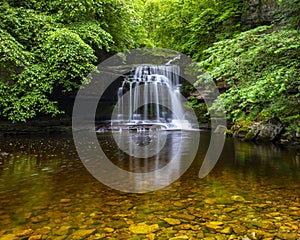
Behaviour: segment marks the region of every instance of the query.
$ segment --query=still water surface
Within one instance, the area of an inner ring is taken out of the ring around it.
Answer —
[[[160,190],[142,194],[121,192],[110,188],[96,180],[86,169],[78,157],[71,135],[1,137],[0,147],[0,239],[154,239],[300,239],[300,152],[295,150],[287,150],[271,144],[259,145],[237,141],[230,138],[226,139],[224,150],[216,166],[208,176],[202,179],[198,178],[198,173],[209,143],[209,132],[201,132],[199,150],[194,161],[187,171],[176,181],[169,186]],[[134,161],[116,146],[111,134],[99,134],[100,144],[114,164],[129,171],[142,172],[164,167],[172,155],[179,137],[177,132],[169,132],[166,140],[174,143],[161,152],[160,158],[152,157],[149,161],[139,160]],[[149,139],[132,136],[132,141],[139,145],[147,144]]]

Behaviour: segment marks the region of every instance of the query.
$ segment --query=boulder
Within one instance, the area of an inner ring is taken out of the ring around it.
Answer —
[[[274,141],[279,139],[284,128],[283,124],[277,119],[271,119],[267,121],[256,122],[242,121],[244,122],[237,123],[232,127],[233,135],[238,138],[240,138],[245,141],[270,141],[268,142]]]

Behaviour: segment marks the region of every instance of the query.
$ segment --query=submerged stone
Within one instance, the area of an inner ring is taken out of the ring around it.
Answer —
[[[137,234],[147,234],[157,231],[159,229],[159,225],[158,224],[148,225],[145,223],[140,223],[138,224],[134,224],[130,225],[129,230],[134,233]]]
[[[236,210],[236,208],[225,208],[221,211],[225,213],[230,213]]]
[[[34,231],[32,229],[29,229],[25,230],[16,234],[17,237],[22,237],[20,238],[28,237],[33,234]]]
[[[50,233],[51,229],[50,227],[46,226],[40,229],[35,230],[35,234],[37,234],[46,235]]]
[[[233,230],[232,229],[231,227],[228,227],[224,228],[222,231],[221,229],[221,233],[226,234],[231,234]]]
[[[185,235],[181,235],[183,236],[178,236],[170,238],[168,239],[171,240],[180,240],[189,239],[189,237]]]
[[[164,218],[163,220],[169,224],[172,225],[178,225],[182,222],[180,220],[172,218]]]
[[[114,229],[112,228],[107,227],[103,229],[105,230],[104,231],[108,233],[110,233],[114,232]]]
[[[0,240],[10,240],[15,239],[16,235],[14,234],[7,234],[3,236],[0,236]]]
[[[184,220],[188,221],[192,221],[196,218],[195,217],[194,215],[187,214],[181,213],[183,214],[178,213],[171,215],[175,218]]]
[[[224,223],[219,221],[212,221],[208,223],[212,225],[219,226],[224,225]]]
[[[86,229],[88,230],[82,229],[84,230],[78,230],[72,234],[72,238],[70,239],[78,240],[85,239],[87,238],[95,232],[96,232],[96,229]]]
[[[55,230],[55,234],[58,235],[63,236],[64,235],[68,235],[70,231],[71,227],[69,226],[61,226],[56,232]]]
[[[243,197],[238,195],[235,195],[231,197],[231,200],[238,202],[245,202],[246,201]]]
[[[206,228],[210,231],[216,232],[214,231],[218,230],[222,229],[221,225],[224,223],[221,222],[209,222],[205,224]]]
[[[212,205],[216,203],[216,199],[210,198],[206,199],[203,201],[207,204],[211,204]]]
[[[60,203],[70,203],[71,201],[71,199],[62,199],[61,198]]]
[[[42,235],[32,235],[34,236],[30,236],[28,240],[38,240],[42,239]]]

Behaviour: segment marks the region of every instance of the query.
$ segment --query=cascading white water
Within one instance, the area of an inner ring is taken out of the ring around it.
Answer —
[[[184,112],[181,100],[180,90],[179,75],[180,70],[178,66],[170,65],[164,65],[160,66],[152,65],[141,65],[136,68],[131,75],[126,76],[123,81],[122,85],[118,90],[118,98],[117,109],[118,115],[117,120],[119,125],[138,124],[161,124],[168,129],[179,129],[190,128],[189,123],[184,118]]]

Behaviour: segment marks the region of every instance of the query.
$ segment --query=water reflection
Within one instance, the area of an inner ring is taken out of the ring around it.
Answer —
[[[103,165],[99,163],[98,159],[89,159],[88,168],[93,170],[92,174],[98,179],[101,178],[101,182],[105,181],[107,185],[120,190],[128,192],[143,192],[157,190],[169,185],[180,177],[188,168],[194,159],[197,152],[199,135],[198,133],[191,133],[179,131],[170,132],[166,131],[154,131],[140,132],[123,131],[110,134],[98,134],[99,142],[107,158],[118,167],[110,168],[110,174],[106,174],[103,178]]]
[[[201,132],[201,139],[197,156],[192,164],[182,177],[166,188],[144,194],[128,194],[109,188],[92,177],[77,156],[72,140],[72,136],[34,137],[23,137],[0,139],[0,150],[9,154],[0,155],[0,239],[16,239],[16,235],[21,233],[25,230],[32,229],[32,239],[38,239],[39,234],[44,239],[79,239],[78,234],[86,230],[90,232],[91,239],[144,239],[152,237],[159,239],[169,239],[173,237],[184,236],[194,239],[201,239],[218,236],[222,239],[238,239],[245,236],[251,237],[255,231],[260,233],[261,239],[272,238],[299,239],[300,185],[299,151],[282,149],[271,145],[258,145],[240,142],[233,139],[227,139],[220,159],[211,173],[204,179],[198,179],[198,173],[207,149],[211,133]],[[138,147],[149,146],[159,138],[166,139],[166,143],[158,153],[149,158],[130,157],[126,152],[117,148],[117,140],[110,134],[99,134],[98,139],[106,154],[112,158],[113,164],[120,168],[130,170],[134,173],[153,173],[155,169],[162,169],[172,162],[171,158],[180,152],[182,156],[188,155],[186,146],[194,145],[191,135],[178,132],[169,132],[161,136],[126,134],[119,135],[121,141],[130,142]],[[158,224],[159,228],[156,232],[146,235],[139,235],[130,231],[130,226],[140,223],[148,225]],[[182,162],[177,160],[169,171],[177,174]],[[171,219],[182,222],[176,226],[168,224],[164,219]],[[208,224],[222,221],[220,228],[214,229]],[[230,228],[231,235],[221,233]],[[161,180],[168,182],[167,175],[163,175],[166,179]],[[180,148],[179,142],[185,147]],[[157,179],[162,177],[153,175]]]
[[[300,169],[299,165],[296,160],[298,154],[296,150],[288,150],[280,147],[280,146],[272,144],[262,144],[247,143],[235,140],[234,141],[235,165],[241,167],[239,168],[247,169],[250,171],[255,171],[257,175],[270,175],[274,177],[281,175],[291,174],[298,175]]]
[[[139,146],[145,146],[150,144],[152,140],[149,133],[138,133],[134,135],[133,134],[132,139],[133,143]]]

